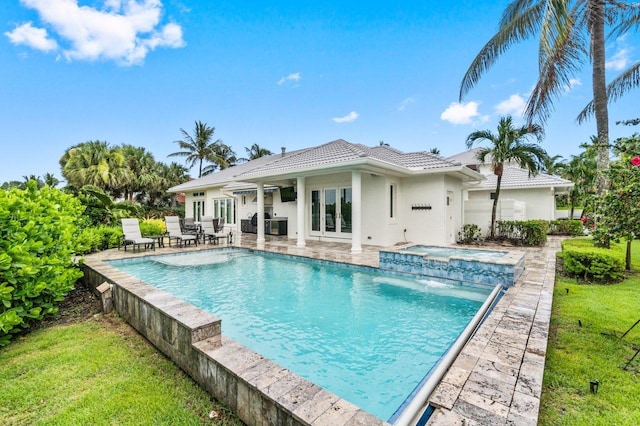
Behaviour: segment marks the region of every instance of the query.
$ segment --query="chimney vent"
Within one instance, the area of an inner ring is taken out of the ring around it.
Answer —
[[[282,156],[285,156],[286,152],[286,147],[281,147],[281,152]]]

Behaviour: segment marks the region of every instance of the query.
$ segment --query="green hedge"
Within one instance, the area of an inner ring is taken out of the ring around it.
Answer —
[[[76,198],[61,191],[47,186],[39,190],[35,181],[30,180],[25,190],[13,189],[9,191],[0,190],[0,346],[6,345],[14,334],[28,328],[31,322],[42,319],[47,315],[57,312],[55,303],[61,301],[68,292],[72,290],[76,281],[83,274],[72,264],[78,232],[76,223],[84,208]]]
[[[497,237],[500,239],[505,239],[516,245],[535,246],[545,245],[547,238],[547,233],[549,225],[547,221],[539,220],[531,220],[527,221],[501,221],[497,222]]]
[[[579,236],[584,234],[584,226],[581,220],[575,219],[577,220],[555,220],[549,222],[549,228],[547,234],[550,235]]]
[[[602,248],[594,247],[591,239],[584,239],[582,240],[570,240],[562,243],[562,251],[559,255],[563,261],[563,271],[564,275],[581,279],[588,282],[599,282],[604,283],[620,281],[624,276],[624,270],[625,264],[623,255],[620,251]]]
[[[100,225],[95,227],[88,227],[82,230],[78,236],[76,250],[78,254],[86,254],[121,246],[123,237],[122,228],[119,226]]]

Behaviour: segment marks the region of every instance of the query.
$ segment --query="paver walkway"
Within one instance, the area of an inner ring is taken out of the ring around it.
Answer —
[[[526,249],[525,270],[518,282],[507,291],[472,339],[464,348],[440,384],[430,398],[430,404],[438,407],[427,425],[513,425],[524,426],[537,424],[555,278],[555,254],[560,248],[560,238],[550,237],[544,248]]]

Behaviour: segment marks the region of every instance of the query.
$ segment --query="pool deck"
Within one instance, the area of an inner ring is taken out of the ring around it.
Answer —
[[[561,237],[549,237],[546,247],[524,248],[518,247],[513,249],[526,252],[525,271],[515,285],[509,288],[473,337],[465,346],[444,378],[429,399],[430,404],[436,408],[427,425],[537,425],[555,278],[555,254],[560,248]],[[266,237],[266,243],[257,244],[253,235],[244,235],[228,245],[223,243],[218,247],[205,244],[194,247],[157,249],[155,254],[165,254],[220,247],[233,246],[332,261],[378,267],[378,252],[381,247],[363,246],[362,253],[351,254],[349,244],[307,241],[305,248],[296,246],[296,240],[288,240],[282,237]],[[109,250],[90,256],[102,260],[154,254],[150,251],[137,251]]]

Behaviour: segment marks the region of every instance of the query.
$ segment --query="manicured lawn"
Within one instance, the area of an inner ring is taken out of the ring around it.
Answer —
[[[43,328],[26,335],[0,350],[0,424],[59,425],[141,425],[238,425],[243,424],[212,398],[176,366],[153,348],[149,343],[115,315],[105,315],[71,324]]]
[[[557,276],[556,280],[539,421],[539,425],[640,425],[640,354],[626,370],[622,369],[640,346],[640,324],[622,340],[618,338],[640,318],[640,276],[637,272],[621,283],[610,285],[584,285],[572,280]],[[640,240],[633,243],[633,266],[637,269],[640,262]],[[597,395],[590,393],[590,381],[597,379],[600,383]]]

